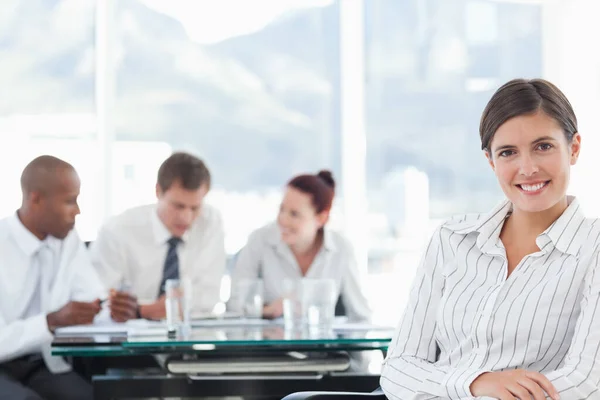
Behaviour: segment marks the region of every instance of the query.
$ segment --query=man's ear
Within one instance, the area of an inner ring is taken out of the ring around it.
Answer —
[[[484,152],[489,164],[491,167],[494,172],[495,170],[495,166],[494,161],[492,156],[488,150],[484,150]]]
[[[42,196],[40,192],[36,191],[33,191],[28,194],[28,199],[30,203],[34,205],[38,205],[40,204],[42,200]]]

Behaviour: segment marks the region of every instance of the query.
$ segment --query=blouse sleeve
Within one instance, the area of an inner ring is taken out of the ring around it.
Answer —
[[[571,343],[562,368],[545,374],[554,386],[563,400],[588,399],[600,399],[600,392],[599,388],[600,380],[600,291],[599,254],[598,249],[590,259],[591,265],[584,282],[585,287],[581,303],[581,311],[576,324],[575,333]]]

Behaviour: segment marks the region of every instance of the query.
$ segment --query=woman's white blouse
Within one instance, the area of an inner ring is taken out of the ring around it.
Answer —
[[[517,368],[541,372],[552,382],[563,400],[576,399],[599,399],[600,369],[600,274],[598,270],[598,242],[600,227],[598,220],[585,218],[576,199],[569,198],[570,203],[565,212],[535,241],[541,251],[525,256],[507,279],[506,251],[499,237],[504,222],[513,205],[507,200],[487,215],[452,220],[439,227],[427,247],[411,292],[408,304],[389,349],[381,379],[382,388],[389,399],[432,399],[437,397],[455,399],[472,397],[469,386],[481,373]]]
[[[271,223],[253,232],[250,236],[246,245],[238,254],[232,275],[232,286],[231,298],[227,306],[234,311],[238,311],[243,307],[236,289],[239,282],[245,279],[251,279],[262,278],[264,286],[264,299],[267,304],[284,296],[284,287],[283,283],[285,279],[299,279],[303,277],[301,270],[289,246],[282,241],[279,229],[275,223]],[[361,287],[361,275],[359,271],[353,249],[350,243],[338,233],[325,228],[323,245],[317,254],[306,274],[306,278],[329,278],[334,280],[336,284],[337,295],[341,296],[348,318],[355,321],[368,320],[370,316],[370,310],[367,300]]]

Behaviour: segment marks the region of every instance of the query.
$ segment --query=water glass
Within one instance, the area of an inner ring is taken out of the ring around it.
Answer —
[[[317,327],[322,328],[329,328],[333,322],[335,313],[335,306],[337,299],[337,293],[334,279],[312,279],[306,278],[296,280],[284,280],[284,286],[283,307],[284,321],[286,328],[302,328],[306,327],[311,328]]]
[[[302,283],[302,279],[285,279],[283,282],[283,318],[286,329],[293,329],[302,327],[303,323],[302,308],[301,297]]]
[[[334,279],[304,279],[302,282],[301,297],[303,321],[310,327],[328,328],[332,325],[335,315],[335,307],[337,299],[337,293]]]
[[[264,304],[264,285],[262,279],[246,279],[240,281],[237,285],[237,289],[242,302],[242,310],[244,317],[251,318],[261,318]]]
[[[132,293],[132,287],[131,283],[127,280],[126,279],[122,279],[119,285],[116,289],[118,292],[122,292],[130,294]]]
[[[190,309],[192,293],[191,282],[187,279],[168,279],[165,284],[165,296],[166,318],[167,330],[169,335],[176,335],[186,328],[190,328]]]

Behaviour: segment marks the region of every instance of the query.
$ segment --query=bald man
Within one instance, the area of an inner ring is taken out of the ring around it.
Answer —
[[[49,400],[92,399],[91,385],[70,370],[70,366],[60,357],[51,356],[50,349],[54,330],[59,327],[91,323],[100,310],[100,299],[107,295],[89,259],[84,245],[74,230],[75,218],[80,212],[77,201],[80,189],[80,181],[75,169],[68,163],[52,156],[41,156],[30,162],[22,172],[21,187],[23,196],[21,207],[14,213],[0,222],[0,400]]]

